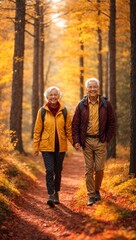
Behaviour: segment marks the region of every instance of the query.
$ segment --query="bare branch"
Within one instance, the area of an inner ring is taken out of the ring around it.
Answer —
[[[97,11],[99,10],[101,14],[105,15],[106,17],[110,18],[110,16],[104,12],[99,9],[100,8],[96,6],[92,1],[93,0],[88,0],[88,2],[89,2],[95,7]]]
[[[32,37],[34,37],[34,35],[25,29],[26,34],[27,33]]]
[[[13,8],[6,8],[2,7],[1,10],[4,11],[11,11],[9,10],[14,11],[17,9]]]
[[[15,18],[8,17],[5,19],[7,19],[11,20],[15,25]]]
[[[31,22],[27,20],[26,19],[26,23],[32,26],[33,26],[35,25]]]

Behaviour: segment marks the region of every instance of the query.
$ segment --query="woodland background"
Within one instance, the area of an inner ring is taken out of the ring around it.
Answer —
[[[67,236],[71,239],[97,239],[127,239],[134,240],[136,235],[135,225],[136,219],[136,126],[136,26],[136,0],[80,0],[76,1],[70,0],[0,0],[0,132],[0,226],[0,236],[1,240],[29,239],[63,239]],[[102,188],[102,195],[103,199],[92,208],[86,208],[86,188],[82,178],[84,174],[83,159],[82,153],[76,153],[71,145],[66,156],[61,199],[62,203],[55,211],[53,215],[51,210],[44,204],[46,195],[44,179],[45,173],[41,155],[36,159],[33,155],[33,129],[38,109],[44,104],[43,94],[46,88],[54,85],[60,88],[63,94],[61,101],[69,108],[72,117],[77,104],[86,93],[84,81],[94,76],[100,80],[100,93],[108,98],[112,103],[116,116],[116,134],[108,148],[104,182]]]
[[[81,0],[74,2],[70,0],[62,1],[26,1],[25,28],[25,42],[23,80],[23,103],[22,107],[23,111],[22,120],[22,125],[23,145],[30,141],[32,130],[34,119],[32,111],[33,107],[33,99],[38,97],[33,89],[34,78],[39,76],[36,69],[35,61],[37,57],[35,54],[36,49],[35,36],[35,19],[41,19],[36,11],[36,4],[43,8],[44,26],[44,33],[39,37],[41,42],[44,42],[44,48],[43,65],[40,64],[43,68],[43,84],[41,92],[42,94],[47,87],[54,85],[58,86],[61,90],[63,94],[62,102],[70,109],[72,116],[78,102],[82,95],[86,94],[84,87],[84,81],[91,77],[102,79],[102,94],[110,99],[110,92],[108,87],[109,75],[109,40],[110,4],[108,0],[100,1],[85,1]],[[116,96],[113,88],[114,97],[116,97],[116,105],[117,127],[117,143],[128,147],[130,140],[130,12],[128,0],[117,0],[116,3],[116,90]],[[0,12],[1,24],[0,49],[1,54],[0,71],[0,89],[1,97],[0,99],[1,113],[0,119],[6,129],[10,129],[10,115],[12,98],[16,96],[12,96],[13,67],[15,36],[14,28],[15,24],[15,14],[16,6],[14,1],[6,1],[1,1],[1,8]],[[36,114],[38,109],[43,103],[43,95],[42,101],[36,104],[39,107],[35,107]],[[102,69],[100,74],[99,68],[100,64],[99,59],[101,58]],[[15,95],[17,95],[20,90],[18,85]],[[15,114],[19,116],[19,107]],[[18,56],[17,62],[21,61]],[[81,83],[81,74],[83,78]],[[81,95],[81,88],[83,92]]]

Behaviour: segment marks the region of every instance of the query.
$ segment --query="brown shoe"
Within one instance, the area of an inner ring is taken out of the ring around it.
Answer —
[[[95,198],[93,197],[89,197],[88,201],[87,206],[92,206],[95,202]]]
[[[100,191],[95,191],[95,201],[100,201],[101,200],[101,196],[99,192]]]

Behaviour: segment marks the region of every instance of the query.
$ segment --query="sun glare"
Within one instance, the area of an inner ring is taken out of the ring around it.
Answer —
[[[57,3],[57,2],[61,2],[61,0],[52,0],[52,2]]]
[[[52,18],[53,23],[55,23],[55,25],[61,28],[65,27],[66,23],[66,22],[63,18],[59,17],[59,15],[57,12],[56,14],[52,14],[51,18]]]
[[[58,11],[60,7],[60,2],[62,5],[62,1],[60,0],[52,0],[53,6],[52,4],[52,9],[54,9],[56,13],[52,14],[51,17],[52,21],[57,27],[64,28],[66,26],[66,22],[61,16],[61,11],[59,14]]]

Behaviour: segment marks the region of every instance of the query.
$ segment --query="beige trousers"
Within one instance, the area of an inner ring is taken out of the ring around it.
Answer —
[[[99,191],[102,183],[104,170],[104,165],[106,157],[107,143],[101,143],[98,138],[93,138],[87,137],[86,139],[84,151],[85,164],[86,170],[85,175],[86,181],[87,195],[90,197],[94,197],[95,195],[95,191]]]

